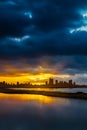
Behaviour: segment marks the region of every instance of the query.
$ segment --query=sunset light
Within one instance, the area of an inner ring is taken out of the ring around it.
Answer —
[[[22,95],[15,95],[17,96],[11,95],[7,94],[9,95],[1,94],[0,95],[0,99],[5,99],[3,100],[7,99],[7,98],[12,100],[13,101],[33,101],[31,100],[36,101],[38,101],[40,103],[44,103],[49,104],[55,101],[55,97],[53,100],[51,97],[48,97],[40,95],[35,95],[31,94],[33,95],[27,95],[27,94],[20,96]]]
[[[25,83],[29,82],[33,84],[42,85],[40,84],[45,84],[45,81],[49,80],[48,79],[52,77],[53,78],[59,78],[66,79],[70,77],[69,75],[65,75],[61,74],[58,75],[49,73],[45,73],[33,74],[27,74],[29,73],[25,74],[27,73],[23,74],[25,73],[21,74],[18,76],[13,76],[15,77],[9,76],[0,76],[0,81],[6,81],[8,83],[17,83],[19,81],[21,83]]]

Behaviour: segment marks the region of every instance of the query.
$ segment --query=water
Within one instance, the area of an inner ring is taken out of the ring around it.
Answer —
[[[56,98],[43,96],[33,95],[10,95],[0,94],[0,130],[87,130],[87,101],[85,100],[66,99],[62,98]]]
[[[87,93],[87,88],[60,88],[56,89],[52,88],[51,89],[47,88],[12,88],[13,90],[17,89],[15,90],[33,90],[37,91],[35,90],[44,91],[52,91],[57,92],[55,91],[60,92],[68,92],[73,93],[82,92]]]

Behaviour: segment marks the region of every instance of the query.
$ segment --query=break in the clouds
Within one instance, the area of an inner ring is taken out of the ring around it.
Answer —
[[[33,68],[37,68],[42,65],[45,70],[43,71],[47,72],[51,71],[50,72],[54,70],[57,73],[68,74],[72,76],[76,76],[76,80],[79,81],[84,81],[80,79],[78,75],[85,75],[86,77],[87,69],[87,0],[76,0],[78,1],[70,0],[0,0],[0,63],[5,63],[6,61],[6,64],[12,66],[20,71],[21,73],[30,71],[32,73],[36,73],[35,69],[29,69],[28,65],[29,66],[33,66]],[[1,75],[7,73],[6,66],[0,65],[2,69],[0,71]],[[23,62],[25,60],[28,66],[24,65]],[[45,63],[49,66],[44,66],[45,65],[41,63]]]

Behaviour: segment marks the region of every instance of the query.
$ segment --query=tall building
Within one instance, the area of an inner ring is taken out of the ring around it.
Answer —
[[[49,81],[49,85],[53,85],[54,83],[52,82],[54,82],[52,77],[51,79],[50,77]]]
[[[46,87],[48,84],[47,80],[45,83]]]
[[[69,80],[69,87],[72,87],[73,85],[72,80]]]
[[[19,85],[19,82],[17,82],[17,85]]]
[[[55,85],[58,85],[58,80],[55,80]]]

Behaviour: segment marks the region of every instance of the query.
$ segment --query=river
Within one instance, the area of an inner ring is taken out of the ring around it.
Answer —
[[[58,98],[49,97],[38,95],[25,95],[27,94],[22,95],[0,94],[0,130],[87,130],[87,101],[85,100],[70,99]]]

